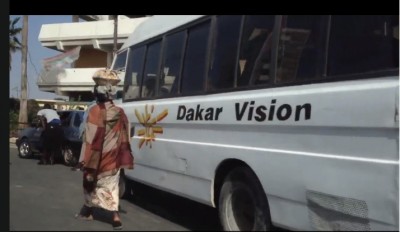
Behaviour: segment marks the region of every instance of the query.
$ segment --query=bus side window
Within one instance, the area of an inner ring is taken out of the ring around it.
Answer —
[[[399,67],[399,43],[398,30],[399,22],[398,15],[338,15],[332,17],[331,24],[330,39],[328,55],[328,75],[333,76],[338,75],[355,74],[382,70],[395,69]]]
[[[173,95],[178,93],[178,82],[180,78],[181,65],[185,35],[184,31],[170,35],[166,36],[166,39],[164,48],[165,48],[163,60],[163,64],[161,68],[161,73],[159,89],[159,96],[166,96]]]
[[[240,73],[238,76],[237,83],[237,87],[246,86],[249,84],[256,62],[258,62],[261,69],[257,78],[260,81],[264,83],[270,83],[270,78],[269,71],[271,59],[271,52],[272,34],[274,23],[274,15],[250,15],[245,17],[243,32],[240,49],[239,60],[239,65]]]
[[[150,98],[155,96],[156,84],[157,75],[159,66],[159,60],[161,45],[161,41],[156,42],[149,45],[148,46],[145,65],[144,72],[143,82],[141,94],[142,98]]]
[[[277,70],[275,83],[291,83],[299,81],[323,78],[323,73],[325,60],[324,57],[325,45],[327,30],[328,16],[312,15],[291,15],[287,16],[283,16],[280,31],[278,50]]]
[[[124,70],[125,70],[127,54],[127,51],[125,51],[118,54],[117,53],[116,59],[113,65],[113,68],[112,69],[117,71]]]
[[[210,28],[210,23],[208,20],[207,22],[200,24],[188,29],[188,37],[183,70],[181,86],[182,86],[182,93],[185,94],[198,93],[204,91],[204,85],[205,69],[208,40]]]
[[[209,69],[208,84],[207,86],[208,90],[213,90],[233,88],[234,87],[235,67],[238,48],[239,35],[242,16],[236,15],[226,15],[222,16],[217,16],[217,24],[216,35],[214,38],[211,61]]]
[[[127,66],[126,75],[125,73],[124,90],[124,100],[130,100],[134,99],[139,98],[140,87],[142,80],[142,76],[143,66],[145,51],[146,48],[143,46],[142,47],[136,48],[130,51]]]

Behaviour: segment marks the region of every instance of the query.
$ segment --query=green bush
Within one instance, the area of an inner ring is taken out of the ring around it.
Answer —
[[[18,132],[19,124],[18,126],[19,114],[19,99],[10,98],[9,110],[10,130],[10,136],[16,136]],[[31,124],[36,117],[37,113],[40,109],[39,105],[38,104],[35,100],[31,99],[29,99],[27,104],[28,118],[28,124]]]
[[[17,133],[18,129],[18,121],[19,117],[18,112],[13,111],[9,111],[10,127],[10,136],[11,136],[15,137]]]
[[[35,100],[31,99],[29,100],[28,101],[28,123],[31,124],[34,118],[35,119],[37,115],[37,113],[40,109],[39,105],[38,104]]]

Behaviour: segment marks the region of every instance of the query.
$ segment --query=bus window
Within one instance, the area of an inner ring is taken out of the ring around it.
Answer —
[[[182,31],[168,36],[166,36],[165,46],[164,57],[163,65],[161,69],[160,85],[159,90],[159,95],[164,96],[173,95],[179,92],[177,86],[179,80],[181,67],[183,47],[184,43],[185,36],[185,32]]]
[[[112,69],[117,71],[121,70],[125,70],[127,54],[127,50],[123,52],[118,54],[117,55]]]
[[[207,89],[211,90],[233,88],[234,86],[235,67],[241,22],[242,16],[235,15],[217,16],[217,25],[215,41],[213,45],[211,63],[210,63],[208,80]]]
[[[259,73],[258,78],[259,82],[268,83],[270,82],[270,77],[269,70],[271,59],[272,34],[274,23],[274,15],[249,15],[251,16],[246,16],[245,21],[242,38],[239,59],[240,74],[237,81],[237,86],[246,86],[250,83],[250,78],[253,72],[255,62],[258,60],[259,65],[262,69]]]
[[[142,77],[143,66],[144,60],[145,51],[145,47],[144,46],[142,47],[136,48],[131,51],[129,55],[128,63],[128,67],[126,72],[124,84],[124,100],[129,100],[139,98],[139,93]]]
[[[125,77],[126,64],[128,49],[124,50],[124,51],[117,54],[112,65],[112,69],[116,71],[117,71],[118,77],[123,80]],[[122,98],[122,91],[118,91],[117,96],[118,99]]]
[[[142,98],[148,98],[153,97],[155,96],[156,84],[157,77],[159,65],[159,59],[161,46],[161,42],[159,41],[149,45],[147,51],[145,67],[144,72],[143,82],[141,94]]]
[[[283,16],[280,32],[279,41],[277,66],[276,83],[287,83],[305,80],[316,79],[322,77],[324,68],[324,55],[327,30],[326,29],[329,16],[309,15],[291,15],[287,16]]]
[[[365,15],[340,15],[336,16],[332,16],[331,25],[329,49],[328,62],[328,75],[341,75],[363,73],[373,71],[392,69],[399,67],[399,46],[398,27],[399,25],[398,16],[380,15],[382,16],[374,15],[369,16]]]
[[[209,33],[210,26],[210,22],[208,20],[207,22],[191,28],[188,31],[188,38],[185,56],[182,78],[182,89],[181,91],[183,94],[201,92],[204,88],[204,83],[205,69],[207,49]]]

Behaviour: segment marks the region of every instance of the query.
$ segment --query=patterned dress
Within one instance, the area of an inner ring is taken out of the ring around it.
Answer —
[[[85,205],[92,207],[93,206],[100,207],[107,210],[114,211],[118,211],[119,199],[119,190],[118,186],[119,182],[120,168],[133,169],[133,157],[129,142],[129,124],[125,113],[122,108],[115,106],[111,101],[103,103],[99,103],[91,108],[88,114],[83,137],[83,142],[80,159],[83,165],[84,171],[89,171],[94,174],[96,181],[96,186],[93,191],[87,191],[84,187]]]

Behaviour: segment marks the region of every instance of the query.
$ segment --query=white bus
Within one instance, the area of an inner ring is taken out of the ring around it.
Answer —
[[[126,178],[217,208],[223,230],[269,230],[273,226],[295,230],[399,230],[399,130],[398,106],[399,78],[399,15],[232,15],[182,16],[152,16],[137,27],[119,51],[114,62],[114,69],[124,69],[124,89],[122,105],[131,123],[131,144],[135,159],[135,169],[125,171]]]

